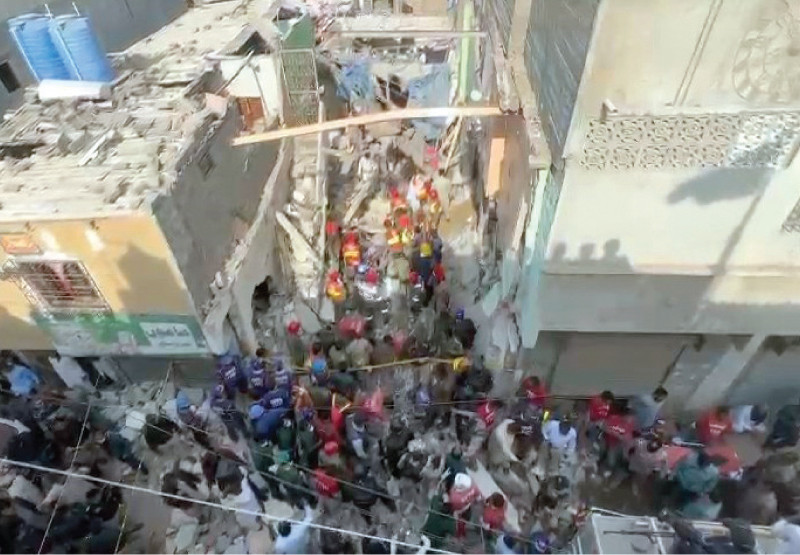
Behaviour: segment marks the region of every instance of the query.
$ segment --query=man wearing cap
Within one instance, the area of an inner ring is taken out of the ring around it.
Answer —
[[[473,482],[469,475],[465,473],[457,473],[455,477],[453,484],[448,493],[449,497],[449,501],[453,511],[454,516],[458,519],[457,526],[457,536],[462,537],[466,534],[466,521],[470,520],[468,512],[471,508],[473,503],[481,498],[480,492]]]
[[[256,356],[249,360],[246,369],[248,391],[251,398],[255,400],[259,399],[266,394],[270,387],[268,380],[268,375],[266,369],[265,359],[267,355],[267,351],[263,348],[259,348],[256,352]]]
[[[290,408],[290,400],[289,395],[285,389],[281,388],[276,388],[265,395],[260,402],[252,404],[249,410],[249,415],[253,429],[254,438],[258,441],[271,439],[281,422],[281,421]]]
[[[334,304],[341,304],[346,298],[346,290],[339,271],[334,269],[329,272],[326,281],[326,294]]]
[[[224,385],[230,395],[235,395],[237,391],[244,394],[247,390],[246,376],[242,370],[240,358],[236,355],[227,354],[220,357],[217,362],[217,375],[219,379]]]

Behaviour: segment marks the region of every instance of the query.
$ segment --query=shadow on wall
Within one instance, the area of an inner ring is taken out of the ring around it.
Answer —
[[[668,202],[672,204],[678,203],[688,199],[692,199],[699,204],[704,205],[716,202],[752,196],[762,190],[768,183],[773,171],[765,168],[722,168],[704,172],[696,177],[682,183],[671,192],[667,197]]]

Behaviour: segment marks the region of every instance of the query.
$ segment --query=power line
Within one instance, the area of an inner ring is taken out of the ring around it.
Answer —
[[[267,520],[282,522],[288,522],[292,524],[306,524],[310,527],[385,542],[390,542],[419,550],[420,546],[392,539],[329,526],[311,522],[304,522],[289,518],[281,518],[267,513],[234,507],[230,507],[209,501],[201,500],[142,487],[104,479],[88,475],[84,475],[69,471],[65,471],[25,462],[8,459],[4,457],[0,461],[2,463],[37,471],[69,477],[75,477],[80,479],[105,485],[112,486],[171,499],[192,503],[209,507],[263,518]],[[429,551],[447,554],[453,554],[453,552],[430,547]]]

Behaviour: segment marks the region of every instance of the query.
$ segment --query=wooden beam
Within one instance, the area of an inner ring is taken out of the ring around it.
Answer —
[[[397,120],[459,117],[485,117],[500,116],[504,114],[498,106],[463,106],[461,107],[412,108],[392,110],[339,119],[326,121],[319,123],[295,127],[284,128],[262,133],[241,136],[233,139],[232,144],[236,146],[280,140],[286,138],[330,131],[348,127]]]

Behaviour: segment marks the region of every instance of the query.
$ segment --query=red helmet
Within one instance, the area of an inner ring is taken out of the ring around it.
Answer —
[[[328,277],[331,280],[339,280],[341,276],[339,271],[334,269],[329,272]]]
[[[414,272],[413,270],[409,272],[409,280],[412,284],[417,282],[419,278],[419,274],[415,271]]]
[[[300,333],[301,329],[301,325],[299,321],[295,320],[292,320],[287,326],[287,330],[290,334],[294,335],[298,335]]]
[[[396,187],[390,187],[389,189],[389,193],[390,197],[395,198],[399,197],[399,193]]]
[[[432,189],[429,194],[431,200],[438,200],[438,192],[434,189]]]

